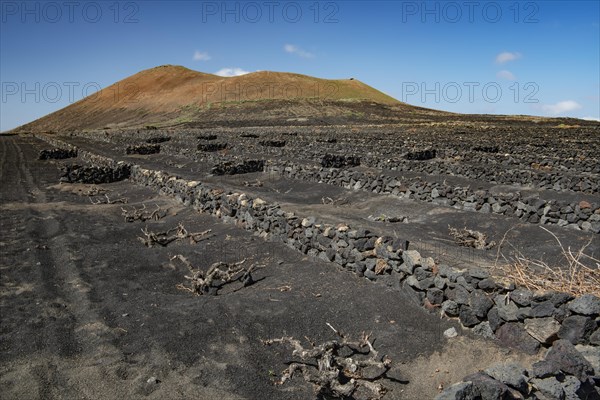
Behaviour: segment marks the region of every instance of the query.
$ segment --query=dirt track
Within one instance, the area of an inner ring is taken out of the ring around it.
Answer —
[[[155,204],[169,208],[169,216],[147,225],[161,231],[183,222],[190,232],[212,229],[213,237],[196,245],[177,241],[164,248],[146,248],[136,239],[145,223],[125,223],[119,205],[92,205],[87,196],[77,195],[77,186],[57,185],[59,173],[56,162],[36,160],[41,143],[25,137],[0,137],[2,164],[0,172],[1,267],[0,294],[1,325],[0,340],[0,383],[3,399],[113,398],[290,399],[314,399],[311,389],[299,376],[283,386],[273,386],[273,373],[280,373],[292,359],[290,348],[263,346],[259,340],[287,335],[319,342],[334,338],[326,322],[351,335],[372,331],[377,349],[391,357],[395,365],[389,375],[398,380],[384,383],[390,390],[385,399],[433,398],[441,382],[445,386],[496,361],[524,357],[498,348],[491,342],[473,338],[444,339],[442,332],[453,324],[425,311],[409,295],[381,284],[374,284],[322,262],[310,259],[283,246],[265,242],[243,230],[228,226],[126,181],[102,186],[128,199],[128,205]],[[226,287],[220,296],[194,296],[175,287],[185,281],[186,269],[169,267],[169,257],[182,253],[198,265],[248,258],[248,262],[267,265],[257,273],[258,283],[238,291]],[[149,377],[156,377],[159,383],[147,383]]]

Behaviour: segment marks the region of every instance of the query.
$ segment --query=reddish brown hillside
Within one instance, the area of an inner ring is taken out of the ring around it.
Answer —
[[[349,109],[346,105],[363,102],[385,106],[408,106],[355,79],[332,80],[320,79],[298,74],[262,71],[235,77],[224,77],[198,72],[179,66],[162,66],[139,72],[65,108],[18,128],[19,131],[52,131],[134,126],[150,124],[176,124],[192,122],[196,123],[210,117],[211,109],[235,106],[237,110],[246,106],[252,110],[253,119],[260,118],[260,109],[257,115],[257,107],[267,106],[270,101],[284,101],[288,108],[282,112],[294,117],[303,117],[306,104],[313,104],[312,111],[322,115],[352,116],[356,107]],[[301,103],[301,107],[295,109],[294,105]]]

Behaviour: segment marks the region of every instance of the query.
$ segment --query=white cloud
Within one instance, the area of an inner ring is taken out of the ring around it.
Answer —
[[[314,54],[313,54],[302,49],[294,45],[290,44],[285,44],[284,47],[284,51],[288,53],[295,54],[303,58],[315,58]]]
[[[497,78],[512,81],[516,80],[514,74],[507,70],[501,70],[496,74]]]
[[[250,71],[247,71],[237,67],[233,67],[235,68],[223,68],[216,72],[215,73],[216,75],[226,77],[230,77],[244,75],[250,73]]]
[[[194,52],[193,59],[195,61],[207,61],[211,59],[211,57],[208,53],[204,52],[201,52],[197,50]]]
[[[501,64],[521,58],[521,54],[517,52],[513,53],[509,52],[502,52],[496,56],[496,63]]]
[[[580,119],[591,121],[599,121],[600,123],[600,117],[599,117],[585,116],[587,117],[583,117]]]
[[[540,107],[543,111],[553,115],[561,114],[579,109],[583,108],[580,104],[572,100],[567,100],[565,101],[561,101],[555,104],[547,104]]]

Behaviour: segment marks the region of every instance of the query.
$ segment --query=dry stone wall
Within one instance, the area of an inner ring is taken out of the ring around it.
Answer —
[[[490,213],[515,217],[530,223],[564,226],[600,234],[600,204],[583,201],[576,203],[566,203],[555,200],[545,200],[538,197],[523,198],[519,192],[503,193],[496,194],[486,190],[473,190],[468,187],[452,186],[443,182],[431,182],[418,178],[403,178],[365,173],[358,170],[313,167],[290,162],[272,162],[265,170],[289,178],[330,184],[356,190],[360,190],[409,198],[415,200],[433,203],[473,212]]]

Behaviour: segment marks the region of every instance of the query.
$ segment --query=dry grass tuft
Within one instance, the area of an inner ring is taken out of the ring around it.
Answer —
[[[526,258],[522,253],[506,240],[506,233],[499,247],[495,267],[502,277],[506,278],[518,285],[533,291],[545,292],[552,291],[568,293],[577,296],[585,294],[590,294],[600,297],[600,261],[584,252],[595,237],[593,237],[577,251],[573,252],[570,247],[565,248],[557,236],[545,228],[540,227],[554,237],[562,251],[562,259],[557,259],[554,267],[543,261]],[[508,257],[499,252],[505,242],[511,246],[515,251],[514,255]],[[504,260],[504,264],[499,264],[500,257]]]

